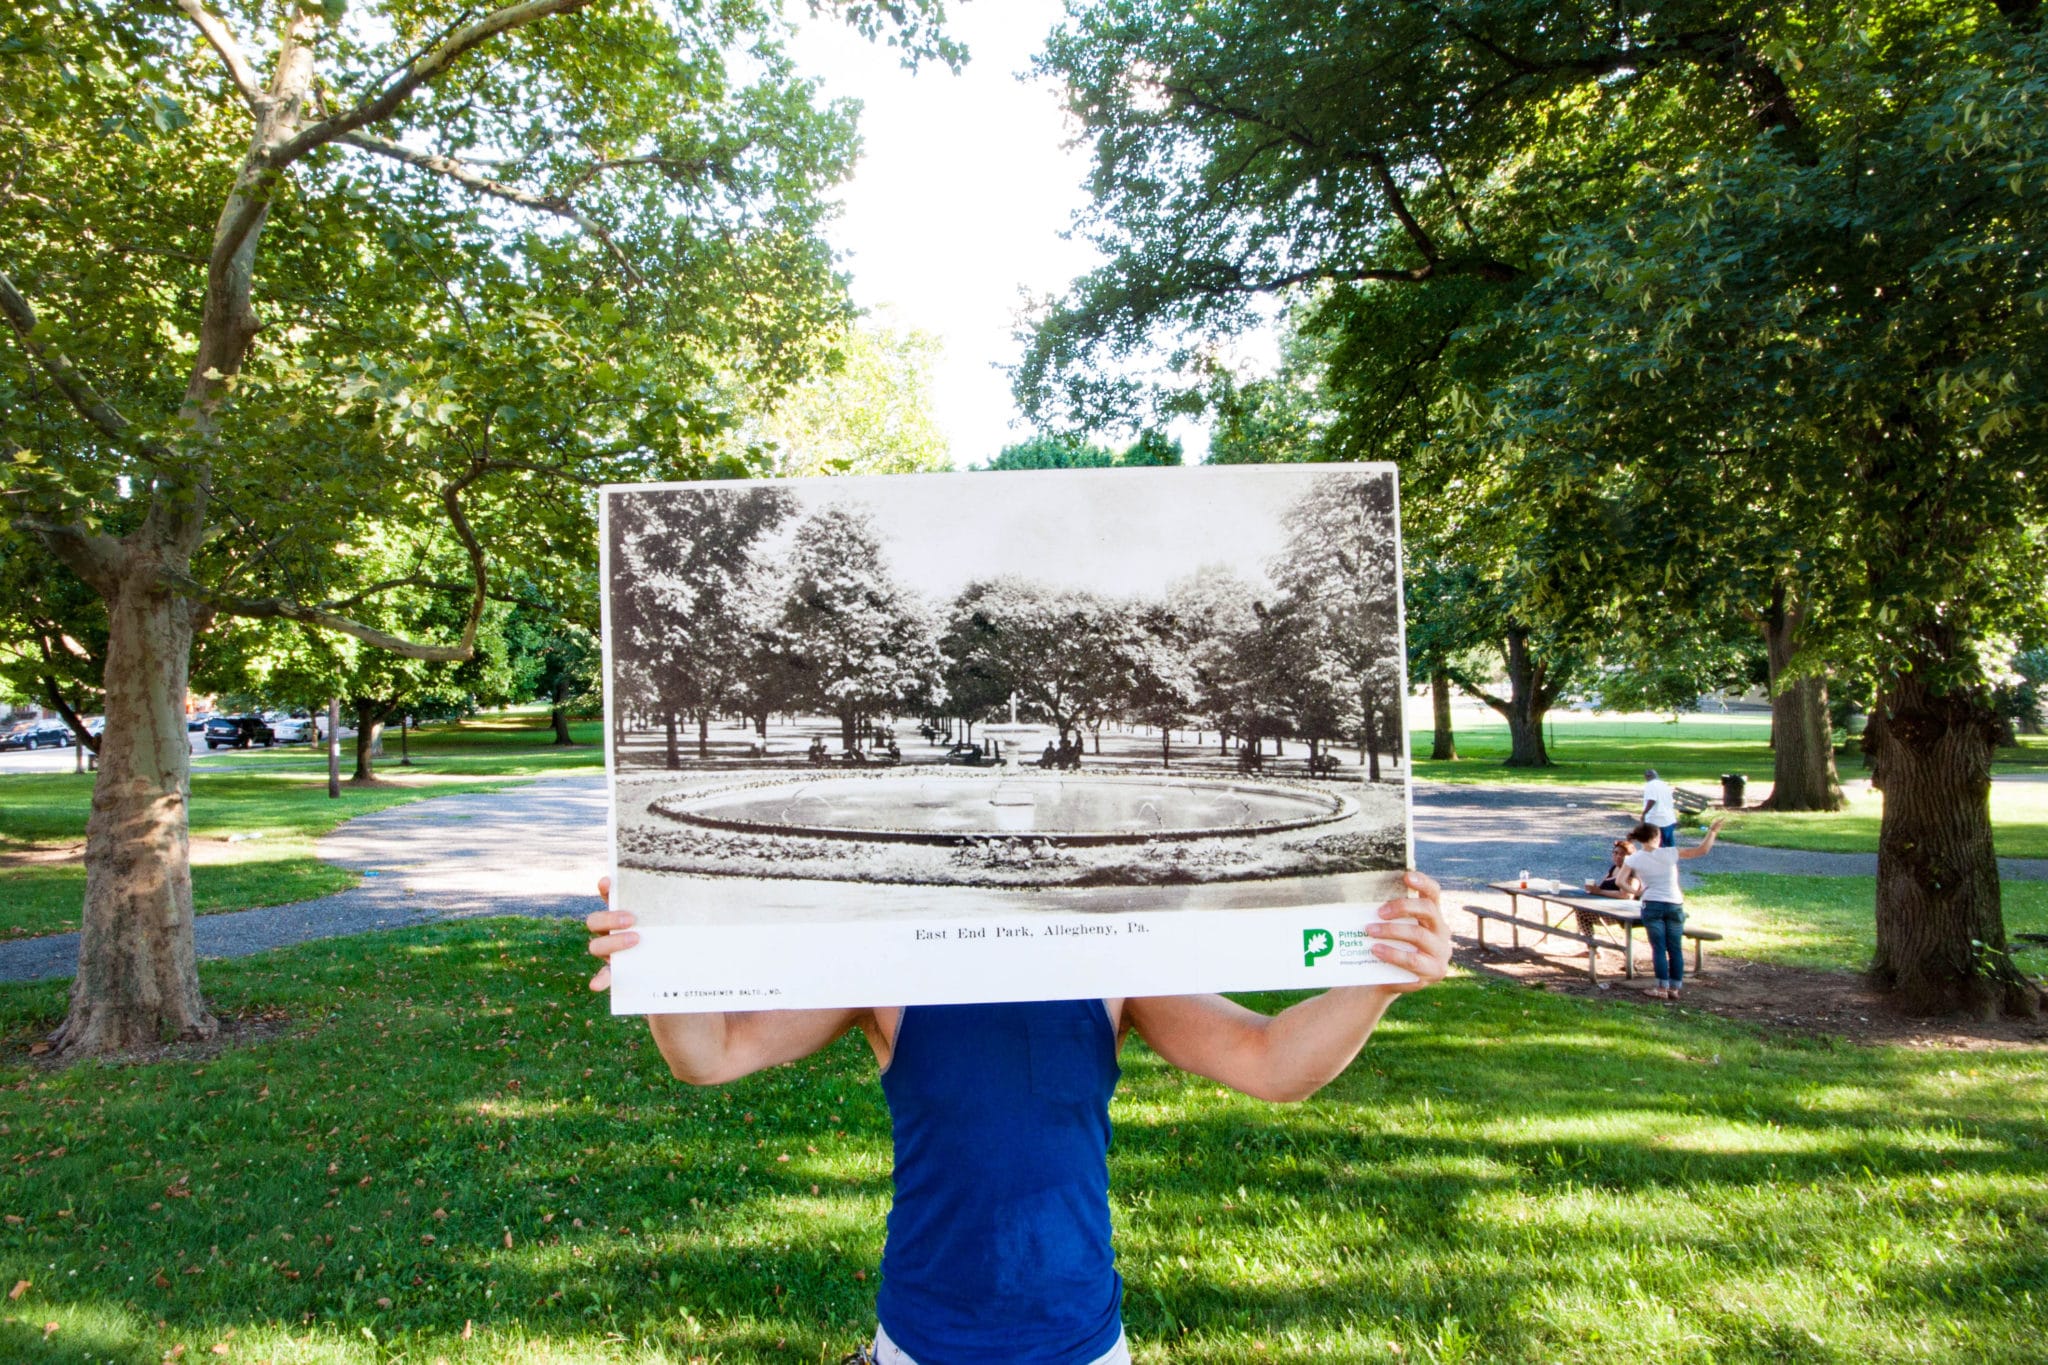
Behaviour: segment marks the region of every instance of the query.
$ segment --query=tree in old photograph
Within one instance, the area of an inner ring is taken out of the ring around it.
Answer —
[[[937,633],[926,606],[893,580],[873,518],[860,509],[827,505],[799,524],[789,554],[788,584],[779,622],[786,643],[787,659],[803,703],[839,719],[843,751],[858,752],[866,724],[878,718],[935,707],[944,697]]]
[[[707,757],[710,716],[732,702],[748,679],[758,624],[747,589],[756,582],[755,553],[762,541],[794,515],[795,502],[786,490],[772,485],[730,491],[613,494],[609,515],[610,552],[613,564],[611,618],[615,652],[633,662],[619,684],[619,704],[656,719],[664,729],[666,765],[681,766],[680,727],[694,722],[699,759]]]

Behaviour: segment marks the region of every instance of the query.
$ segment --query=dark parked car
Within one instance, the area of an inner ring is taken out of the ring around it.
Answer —
[[[259,716],[217,716],[207,721],[204,730],[205,741],[209,751],[223,746],[243,748],[256,744],[271,746],[275,741],[273,731]]]
[[[68,726],[61,724],[34,724],[11,732],[0,738],[0,750],[13,749],[31,750],[50,747],[68,747],[76,743],[75,738]]]

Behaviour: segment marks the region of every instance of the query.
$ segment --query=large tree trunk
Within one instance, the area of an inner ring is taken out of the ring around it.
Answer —
[[[566,680],[558,679],[552,691],[551,723],[554,731],[554,746],[572,747],[575,743],[570,727],[566,704],[568,689]]]
[[[374,782],[374,760],[381,755],[381,731],[392,708],[381,703],[357,699],[354,704],[357,723],[356,730],[354,771],[350,779],[352,783],[367,784]]]
[[[1883,791],[1875,912],[1876,950],[1870,979],[1907,1013],[2039,1016],[2041,991],[2016,970],[2007,950],[1989,808],[1992,714],[1986,699],[1975,692],[1933,693],[1915,673],[1903,673],[1885,687],[1871,725],[1873,782]]]
[[[1505,767],[1551,767],[1543,737],[1543,720],[1555,695],[1547,666],[1530,652],[1526,629],[1510,627],[1501,645],[1510,692],[1506,699],[1462,683],[1473,695],[1502,716],[1509,727],[1511,749]]]
[[[1367,768],[1367,781],[1378,781],[1380,777],[1378,721],[1376,700],[1368,689],[1361,694],[1364,724],[1361,757]]]
[[[708,760],[709,756],[708,747],[708,729],[709,711],[700,709],[697,714],[697,748],[699,760]]]
[[[1846,805],[1834,757],[1831,720],[1824,677],[1804,676],[1787,682],[1783,676],[1793,661],[1806,612],[1782,584],[1776,587],[1763,623],[1772,706],[1773,790],[1764,807],[1782,811],[1834,811]]]
[[[680,760],[678,726],[678,718],[672,710],[664,715],[666,754],[666,765],[670,770],[680,769]]]
[[[158,585],[154,558],[135,555],[107,594],[109,641],[104,680],[105,725],[87,829],[85,895],[78,961],[67,1017],[50,1039],[60,1057],[129,1051],[168,1039],[205,1039],[218,1028],[200,992],[192,933],[193,910],[188,846],[189,742],[182,711],[193,626],[191,605]]]
[[[1430,756],[1433,761],[1454,761],[1457,757],[1452,721],[1450,688],[1451,682],[1448,673],[1440,667],[1431,671],[1431,685],[1433,724],[1432,748]]]

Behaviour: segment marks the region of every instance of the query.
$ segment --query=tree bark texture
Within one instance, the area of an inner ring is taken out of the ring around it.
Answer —
[[[1368,688],[1361,696],[1363,717],[1362,758],[1367,769],[1367,780],[1377,782],[1380,778],[1378,721],[1376,699]]]
[[[1511,625],[1499,645],[1509,685],[1509,695],[1504,698],[1455,677],[1461,687],[1503,717],[1509,728],[1511,748],[1505,767],[1551,767],[1543,737],[1543,721],[1559,690],[1546,663],[1530,649],[1527,629]]]
[[[1797,651],[1799,631],[1804,622],[1804,610],[1780,584],[1763,621],[1772,709],[1773,790],[1764,807],[1781,811],[1835,811],[1846,805],[1834,756],[1833,733],[1825,679],[1815,675],[1785,679]]]
[[[1432,702],[1433,726],[1432,746],[1430,756],[1433,761],[1455,761],[1457,757],[1451,710],[1451,683],[1448,673],[1440,668],[1432,670],[1430,679]]]
[[[1989,808],[1992,714],[1986,698],[1973,692],[1935,693],[1910,672],[1893,679],[1878,702],[1883,724],[1874,724],[1873,780],[1883,791],[1875,912],[1876,952],[1869,975],[1908,1014],[2039,1017],[2042,992],[2018,971],[2008,954]]]
[[[568,688],[565,680],[558,680],[553,688],[551,722],[555,737],[552,743],[557,746],[573,746],[575,742],[569,726],[569,718],[566,704]]]
[[[375,782],[374,761],[381,753],[381,731],[393,708],[380,703],[358,699],[355,703],[357,730],[354,749],[355,757],[351,782],[366,784]]]
[[[105,725],[87,829],[85,894],[78,962],[67,1017],[51,1038],[57,1056],[69,1057],[129,1051],[170,1039],[192,1040],[212,1037],[218,1025],[201,995],[193,943],[188,818],[190,748],[183,712],[193,625],[191,604],[158,584],[155,563],[134,557],[116,580],[102,585],[109,613],[109,641],[105,677]]]

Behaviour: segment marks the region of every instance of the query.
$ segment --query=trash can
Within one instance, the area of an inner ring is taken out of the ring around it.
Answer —
[[[1723,792],[1723,806],[1728,809],[1740,809],[1743,805],[1747,778],[1745,774],[1735,773],[1724,773],[1721,777]]]

